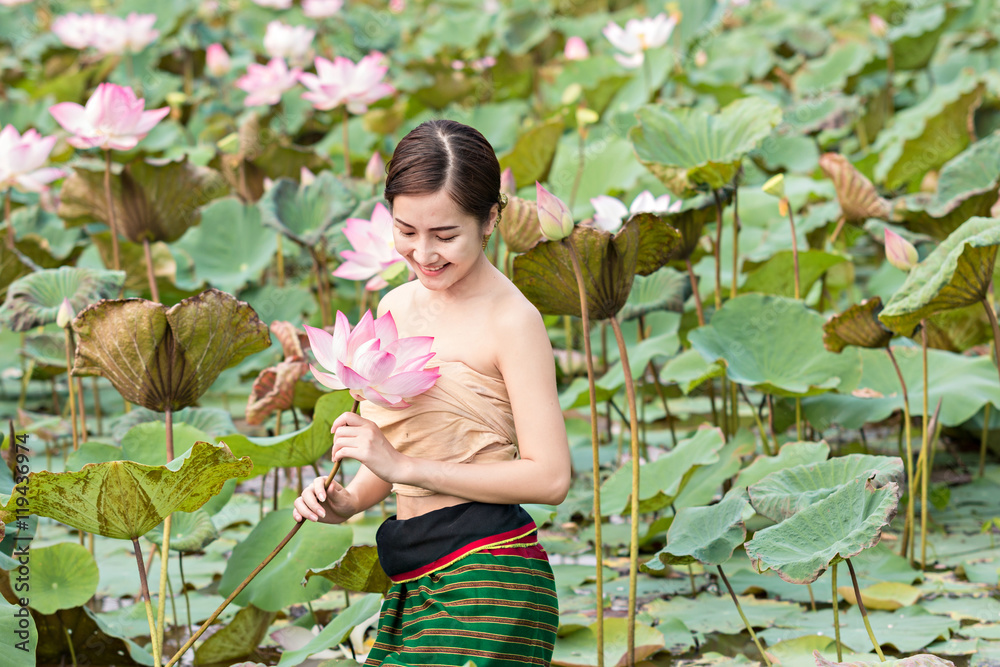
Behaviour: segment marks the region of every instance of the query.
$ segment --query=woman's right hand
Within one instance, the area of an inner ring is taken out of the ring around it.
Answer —
[[[357,512],[352,494],[335,480],[331,482],[329,489],[324,488],[325,476],[321,476],[305,487],[302,493],[294,502],[293,516],[297,523],[303,519],[330,524],[338,524],[344,522]]]

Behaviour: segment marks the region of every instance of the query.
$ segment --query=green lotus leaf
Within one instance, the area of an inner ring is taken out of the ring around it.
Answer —
[[[299,649],[283,652],[276,667],[292,667],[300,664],[309,656],[335,646],[345,641],[353,629],[376,613],[379,609],[381,602],[380,596],[372,594],[352,603],[349,607],[340,612],[334,619],[325,626],[315,638]]]
[[[862,350],[860,352],[864,371],[852,393],[831,393],[804,399],[802,405],[804,415],[813,423],[835,423],[845,428],[861,428],[864,424],[880,422],[896,411],[903,411],[903,400],[899,380],[891,361],[883,350]],[[944,426],[958,426],[974,416],[988,402],[1000,408],[1000,388],[997,384],[996,367],[988,356],[971,356],[931,349],[928,353],[928,392],[930,409],[941,403],[939,419]],[[893,352],[909,391],[911,416],[922,415],[923,372],[922,355],[920,347],[893,346]]]
[[[677,383],[682,392],[686,395],[705,382],[713,378],[724,376],[726,372],[725,365],[720,361],[707,362],[696,349],[689,349],[682,352],[664,365],[660,373],[660,380],[664,383]]]
[[[6,242],[0,245],[0,298],[6,299],[6,294],[9,287],[15,281],[23,276],[30,274],[32,270],[31,260],[22,261],[23,254],[17,249],[13,250],[7,247]]]
[[[670,259],[682,261],[692,258],[703,235],[703,228],[706,223],[713,223],[717,221],[717,211],[714,198],[710,195],[702,195],[685,201],[680,212],[663,214],[662,218],[665,222],[680,232],[682,240],[680,245]],[[732,190],[727,188],[720,197],[720,203],[727,205],[732,198]]]
[[[519,137],[513,149],[508,153],[499,157],[500,166],[502,170],[510,167],[516,181],[523,184],[546,181],[564,128],[564,123],[560,118],[556,117],[529,129]]]
[[[702,593],[693,598],[679,594],[671,598],[654,600],[646,606],[648,613],[661,622],[673,619],[681,620],[692,632],[705,634],[714,633],[729,635],[739,634],[745,631],[745,626],[730,596],[707,593]],[[751,595],[739,596],[740,604],[751,624],[757,628],[765,628],[802,612],[800,605],[791,602],[768,599],[758,599]]]
[[[601,123],[587,127],[587,138],[581,143],[578,132],[566,132],[561,138],[548,175],[552,193],[568,203],[576,192],[571,214],[574,220],[583,220],[593,215],[594,209],[590,202],[592,198],[609,193],[630,191],[640,180],[648,175],[647,170],[636,160],[632,144],[608,124]],[[521,182],[519,174],[515,171],[516,178]],[[581,163],[581,150],[585,158]]]
[[[720,565],[728,561],[736,547],[742,545],[746,537],[745,521],[754,514],[744,493],[740,492],[727,495],[720,503],[701,507],[687,507],[679,509],[667,533],[667,545],[656,554],[653,559],[642,565],[645,571],[663,570],[665,565],[685,565],[696,561],[706,565]]]
[[[829,495],[807,506],[775,525],[759,531],[745,545],[746,552],[758,573],[767,569],[774,569],[782,579],[791,583],[805,584],[813,582],[832,564],[851,557],[878,543],[883,529],[895,515],[898,503],[898,487],[893,481],[877,489],[865,476],[860,476],[839,487]]]
[[[84,546],[70,542],[66,542],[44,547],[31,548],[30,555],[31,582],[30,589],[30,606],[41,614],[52,614],[59,610],[82,606],[93,597],[98,588],[99,574],[98,567],[94,558]]]
[[[803,99],[788,105],[785,110],[785,120],[795,131],[803,135],[815,134],[836,124],[843,118],[856,117],[861,110],[861,98],[856,95],[847,95],[840,91],[828,91],[819,96]]]
[[[64,266],[56,269],[48,269],[32,273],[20,278],[9,285],[5,301],[0,308],[0,323],[13,331],[22,332],[54,322],[64,299],[69,299],[76,314],[92,303],[117,295],[124,282],[125,275],[123,271],[112,271]]]
[[[781,250],[764,262],[745,261],[742,270],[750,275],[739,289],[741,293],[755,292],[793,298],[795,293],[794,274],[794,256],[792,250]],[[832,267],[848,261],[846,256],[811,249],[798,252],[800,283],[800,294],[806,295],[814,284]]]
[[[70,452],[66,461],[65,471],[80,471],[86,464],[95,463],[103,463],[122,460],[122,449],[118,447],[99,442],[90,441],[81,443],[76,451]],[[1,491],[3,493],[10,493],[8,491]]]
[[[862,41],[851,41],[833,46],[823,56],[807,61],[794,77],[794,84],[796,92],[802,95],[813,95],[827,91],[843,91],[849,78],[861,72],[875,55],[872,46]]]
[[[514,196],[510,196],[507,205],[502,213],[502,224],[498,226],[499,233],[511,252],[522,253],[527,251],[541,241],[542,237],[536,202],[531,200],[527,200]]]
[[[179,457],[165,466],[150,466],[127,461],[117,461],[87,465],[78,472],[54,473],[43,471],[29,474],[27,482],[18,486],[0,510],[0,520],[8,523],[16,519],[17,498],[26,497],[32,514],[49,517],[84,531],[119,539],[129,540],[145,534],[175,510],[192,511],[200,507],[220,490],[227,479],[247,476],[253,465],[248,458],[236,459],[226,447],[202,442],[195,444],[186,456]]]
[[[200,226],[191,228],[174,246],[174,250],[182,250],[190,257],[195,278],[222,290],[235,293],[249,282],[256,281],[264,269],[271,263],[277,248],[277,236],[262,225],[260,208],[241,203],[237,198],[227,197],[212,202],[201,211],[202,219]]]
[[[685,507],[698,507],[714,503],[721,490],[740,470],[745,457],[753,455],[757,447],[754,434],[746,428],[740,428],[718,452],[719,460],[712,464],[703,466],[696,469],[672,504],[675,511]]]
[[[683,311],[684,292],[688,283],[685,275],[669,267],[663,267],[656,272],[647,276],[637,275],[633,282],[632,289],[626,302],[620,312],[620,320],[625,321],[643,316],[655,311],[666,310]]]
[[[888,302],[879,317],[884,325],[903,336],[912,337],[921,320],[941,311],[972,305],[985,299],[993,275],[997,249],[1000,244],[1000,227],[994,218],[972,218],[964,223],[909,272],[906,281]]]
[[[912,6],[902,13],[902,21],[889,27],[887,40],[892,43],[895,70],[899,71],[921,69],[927,66],[937,48],[941,36],[947,28],[949,15],[955,15],[958,11],[950,7],[947,11],[944,5],[931,5],[926,7]]]
[[[89,307],[79,314],[72,324],[78,338],[73,374],[96,374],[105,376],[126,400],[156,411],[176,410],[193,405],[224,370],[237,364],[248,355],[261,351],[271,345],[268,329],[247,304],[224,292],[212,288],[168,308],[161,304],[139,299],[107,300]]]
[[[871,661],[839,662],[826,659],[816,651],[815,662],[817,667],[937,667],[956,667],[953,662],[931,654],[919,654],[900,659],[881,661]]]
[[[814,651],[823,656],[837,657],[837,644],[834,638],[821,635],[806,635],[768,645],[767,650],[769,655],[775,664],[779,664],[785,667],[816,667]],[[879,659],[874,654],[855,653],[841,645],[841,655],[844,660],[860,660]],[[796,588],[792,584],[788,587]]]
[[[250,604],[239,611],[231,621],[195,649],[194,665],[229,664],[256,654],[256,649],[265,636],[277,613],[273,611],[264,611]]]
[[[312,423],[297,431],[270,437],[251,437],[236,433],[221,437],[236,455],[249,457],[254,461],[254,474],[262,474],[271,468],[310,465],[329,453],[332,447],[332,437],[330,430],[333,421],[343,413],[351,410],[353,399],[347,390],[323,394],[317,402]]]
[[[851,454],[816,463],[800,465],[773,472],[748,488],[750,501],[756,512],[774,521],[782,521],[836,492],[843,486],[862,476],[869,478],[875,474],[870,483],[877,489],[894,482],[903,481],[903,461],[898,457]]]
[[[840,386],[854,386],[861,372],[860,361],[856,351],[842,356],[827,351],[822,344],[822,316],[795,299],[747,293],[725,302],[722,308],[714,313],[709,323],[690,332],[688,338],[692,346],[709,362],[721,359],[727,364],[727,374],[733,381],[752,386],[766,393],[789,396],[806,396],[825,392]]]
[[[733,488],[745,488],[756,483],[774,472],[797,466],[819,463],[825,461],[829,455],[830,447],[825,441],[817,442],[806,442],[789,442],[782,445],[777,455],[773,456],[758,456],[748,465],[740,471],[733,483]]]
[[[172,303],[191,294],[186,292],[179,296],[181,288],[176,285],[178,267],[169,247],[164,242],[152,242],[150,247],[154,276],[162,301]],[[149,293],[148,267],[143,244],[133,243],[124,239],[119,239],[119,251],[120,265],[125,272],[125,290],[142,293]],[[90,232],[90,239],[97,250],[101,261],[106,268],[113,266],[113,249],[110,231],[106,230],[99,232]]]
[[[892,190],[922,177],[930,169],[936,169],[961,152],[969,143],[969,136],[966,129],[969,118],[980,102],[984,91],[984,84],[975,76],[962,75],[953,82],[935,87],[923,101],[896,114],[891,125],[880,133],[871,150],[880,156],[873,172],[876,179]]]
[[[217,197],[225,195],[228,189],[221,174],[212,169],[192,164],[185,158],[179,161],[136,160],[127,164],[111,176],[111,188],[116,224],[120,232],[133,243],[141,243],[145,240],[171,243],[184,235],[188,228],[198,223],[201,216],[199,208]],[[92,221],[108,222],[107,200],[104,185],[104,171],[77,167],[62,185],[58,215],[72,224],[81,224]]]
[[[65,335],[52,333],[35,333],[25,336],[24,345],[19,352],[22,356],[34,362],[30,378],[40,380],[48,380],[66,373],[65,342]]]
[[[38,205],[27,205],[12,212],[12,220],[17,240],[21,242],[31,240],[50,255],[53,261],[72,263],[72,259],[82,250],[79,243],[86,237],[79,228],[69,228],[55,213],[47,211]]]
[[[305,521],[293,540],[281,551],[281,558],[276,559],[260,572],[234,600],[235,604],[243,606],[251,604],[267,611],[278,611],[292,604],[307,602],[318,598],[331,588],[332,584],[321,577],[312,578],[305,587],[300,585],[304,572],[320,563],[330,563],[342,556],[352,544],[352,529],[343,525],[329,525]],[[266,514],[246,539],[234,547],[219,585],[219,593],[227,597],[283,538],[294,525],[291,510],[278,510]]]
[[[997,131],[970,146],[943,166],[938,177],[936,193],[919,193],[898,198],[894,202],[894,217],[901,219],[909,229],[943,240],[968,219],[975,216],[990,217],[992,208],[997,201],[1000,188],[1000,131]]]
[[[700,186],[718,190],[733,180],[744,156],[758,145],[782,119],[782,113],[779,107],[762,98],[740,98],[725,107],[717,114],[709,114],[700,109],[689,108],[669,109],[663,106],[647,105],[635,112],[640,124],[629,131],[629,138],[633,143],[639,160],[671,190],[679,196],[689,196]]]
[[[169,549],[180,552],[196,552],[201,550],[216,539],[219,535],[209,513],[200,508],[192,512],[176,512],[171,515],[171,528]],[[144,537],[158,546],[162,545],[163,535],[163,523],[147,533]]]
[[[885,328],[877,317],[882,309],[881,297],[876,296],[853,305],[841,313],[830,316],[823,326],[823,341],[825,348],[831,352],[839,353],[849,345],[866,348],[887,348],[893,336],[893,332]]]
[[[173,413],[174,426],[183,423],[203,432],[212,438],[236,432],[236,427],[229,412],[219,408],[198,408],[190,407]],[[115,419],[111,426],[111,437],[116,441],[120,442],[133,427],[141,423],[158,421],[165,422],[165,415],[159,412],[140,407],[136,407]]]
[[[316,569],[311,568],[306,572],[304,583],[314,576],[324,577],[346,591],[376,593],[384,595],[393,584],[382,568],[378,559],[377,548],[371,545],[351,546],[343,556],[335,562],[325,567]]]
[[[168,462],[166,452],[167,432],[165,422],[156,421],[137,424],[121,440],[121,459],[149,465],[164,465]],[[179,422],[174,424],[172,430],[175,452],[183,452],[189,449],[195,442],[212,440],[206,433],[187,424]]]
[[[927,327],[927,340],[929,348],[959,353],[964,353],[976,346],[992,342],[992,329],[989,317],[980,302],[956,309],[941,311],[932,315],[924,321]]]
[[[724,444],[721,432],[718,428],[702,428],[692,437],[678,442],[677,447],[654,461],[641,464],[639,488],[640,512],[650,512],[668,506],[684,487],[697,467],[718,461],[718,452]],[[625,513],[629,511],[632,491],[631,480],[631,466],[623,466],[614,472],[601,486],[601,516]]]
[[[843,156],[836,153],[826,153],[821,156],[819,163],[821,169],[833,182],[839,204],[847,220],[857,222],[872,218],[889,219],[891,212],[891,204],[880,196],[871,181]]]
[[[598,663],[596,636],[597,624],[595,623],[564,636],[557,637],[551,664],[560,667],[595,667]],[[603,664],[607,667],[625,667],[628,663],[627,618],[605,618],[603,631],[604,647]],[[634,651],[636,662],[644,660],[665,648],[665,639],[659,630],[643,623],[636,623],[634,631],[635,641]]]
[[[0,662],[7,667],[34,667],[38,664],[36,660],[36,648],[38,640],[38,634],[33,617],[26,608],[10,604],[0,596],[0,630],[8,640],[0,643]],[[18,635],[19,631],[25,634]],[[24,624],[19,623],[23,620]]]
[[[343,181],[330,171],[322,171],[310,185],[302,186],[296,181],[286,178],[279,179],[264,195],[258,204],[263,224],[276,229],[299,245],[307,248],[315,246],[332,226],[347,219],[358,204],[358,198]]]

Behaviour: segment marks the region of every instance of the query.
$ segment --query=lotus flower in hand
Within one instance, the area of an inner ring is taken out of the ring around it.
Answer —
[[[404,408],[409,406],[405,399],[414,397],[428,390],[440,376],[436,368],[424,369],[425,364],[435,355],[430,351],[433,337],[399,337],[391,312],[375,319],[368,310],[353,330],[346,316],[338,310],[333,335],[319,328],[305,326],[311,348],[320,366],[327,372],[322,372],[310,364],[311,372],[321,384],[335,390],[348,389],[356,400],[368,400],[385,408]]]

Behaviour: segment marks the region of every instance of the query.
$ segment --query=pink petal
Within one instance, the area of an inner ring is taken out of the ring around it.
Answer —
[[[435,353],[431,352],[431,353],[413,358],[402,364],[397,357],[397,373],[425,370],[425,366],[429,360],[435,356]]]
[[[384,396],[374,389],[368,386],[363,393],[364,398],[382,407],[388,408],[399,409],[409,407],[409,404],[404,401],[401,396]]]
[[[350,333],[347,340],[347,350],[344,358],[350,359],[354,357],[360,347],[366,342],[375,338],[375,331],[372,313],[369,309],[361,319],[358,324]]]
[[[367,379],[362,376],[349,367],[344,366],[340,376],[341,381],[349,388],[353,390],[365,390],[370,384]]]
[[[73,102],[64,102],[53,105],[48,109],[50,113],[63,128],[72,133],[76,134],[81,126],[86,122],[85,107]]]
[[[429,371],[411,371],[393,375],[387,380],[377,385],[377,389],[384,394],[389,393],[407,397],[412,397],[420,394],[431,388],[440,376],[438,373]]]
[[[396,360],[394,356],[384,351],[376,350],[358,355],[354,361],[354,369],[362,376],[368,379],[368,384],[377,385],[385,381],[396,367]]]
[[[170,111],[170,107],[163,107],[163,108],[152,110],[142,112],[141,118],[134,128],[133,132],[137,134],[146,134],[166,116]]]
[[[323,330],[307,325],[303,325],[306,331],[308,338],[310,347],[314,355],[321,366],[330,371],[336,367],[337,358],[334,352],[334,336]]]
[[[398,339],[398,332],[393,318],[391,312],[387,312],[383,315],[375,320],[375,333],[377,337],[382,343],[384,349],[391,345],[396,344]],[[392,354],[398,356],[396,352],[392,350]]]
[[[336,376],[318,371],[310,364],[310,369],[317,381],[329,388],[336,390],[342,390],[347,388]]]

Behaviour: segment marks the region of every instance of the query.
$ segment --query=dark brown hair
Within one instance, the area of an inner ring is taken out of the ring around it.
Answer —
[[[500,194],[500,166],[492,146],[480,132],[469,126],[451,120],[439,119],[421,123],[400,140],[388,164],[384,197],[391,208],[396,195],[423,195],[432,194],[444,189],[461,210],[485,225],[489,220],[492,207],[495,203],[502,209],[504,204]]]

